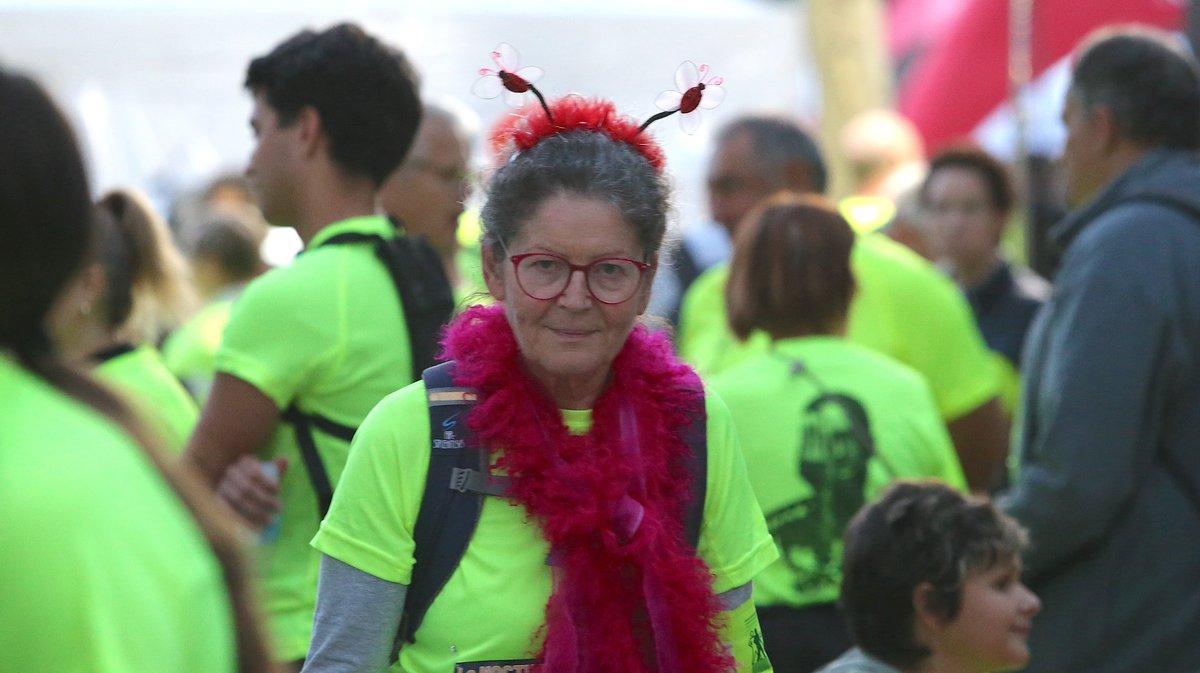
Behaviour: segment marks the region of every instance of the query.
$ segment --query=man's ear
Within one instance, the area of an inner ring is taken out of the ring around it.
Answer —
[[[298,129],[301,155],[309,159],[316,155],[322,148],[325,142],[325,136],[320,113],[315,107],[308,105],[300,109],[294,122]]]
[[[481,262],[485,283],[490,293],[496,301],[503,301],[505,297],[505,286],[503,276],[496,257],[493,252],[493,246],[485,241],[481,251]]]
[[[1109,155],[1115,151],[1121,139],[1120,132],[1112,108],[1103,104],[1095,104],[1089,113],[1088,124],[1092,125],[1100,148],[1104,151],[1104,155]]]

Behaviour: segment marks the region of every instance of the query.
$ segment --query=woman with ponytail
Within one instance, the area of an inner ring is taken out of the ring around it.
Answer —
[[[0,352],[0,582],[0,670],[39,673],[52,671],[220,673],[268,671],[267,658],[250,604],[233,529],[193,478],[168,462],[116,396],[57,360],[45,327],[50,309],[94,248],[88,225],[92,211],[81,157],[66,121],[41,88],[28,78],[0,70],[0,195]]]
[[[50,323],[53,339],[65,361],[94,368],[95,377],[114,388],[172,453],[181,451],[198,418],[198,407],[179,381],[171,374],[155,344],[165,331],[181,323],[192,303],[192,291],[186,280],[186,264],[172,241],[166,225],[142,196],[127,190],[115,190],[105,195],[93,208],[94,258],[86,263],[53,310]]]

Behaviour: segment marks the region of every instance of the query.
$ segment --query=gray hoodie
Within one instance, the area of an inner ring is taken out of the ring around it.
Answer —
[[[1158,149],[1144,156],[1089,203],[1067,216],[1050,234],[1066,250],[1051,298],[1035,320],[1024,350],[1023,416],[1017,424],[1021,474],[1001,505],[1031,530],[1032,546],[1025,560],[1028,585],[1043,598],[1043,610],[1034,622],[1029,673],[1191,673],[1200,670],[1200,161],[1194,153]]]

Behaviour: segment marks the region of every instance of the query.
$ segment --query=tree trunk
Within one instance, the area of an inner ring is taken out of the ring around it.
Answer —
[[[839,136],[847,121],[856,114],[866,110],[890,106],[892,96],[891,75],[886,45],[884,0],[809,0],[807,25],[813,56],[822,78],[823,108],[820,139],[828,165],[830,181],[828,195],[836,199],[849,195],[853,182],[850,169],[840,150]]]

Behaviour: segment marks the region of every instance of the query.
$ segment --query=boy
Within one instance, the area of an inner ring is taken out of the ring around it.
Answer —
[[[844,553],[841,605],[857,646],[818,673],[909,673],[931,671],[942,673],[991,673],[1021,668],[1029,659],[1027,641],[1033,618],[1040,609],[1040,601],[1020,580],[1020,555],[1027,543],[1027,533],[1011,518],[998,511],[987,501],[965,497],[956,490],[936,482],[898,482],[887,490],[879,501],[860,510],[847,530]]]

